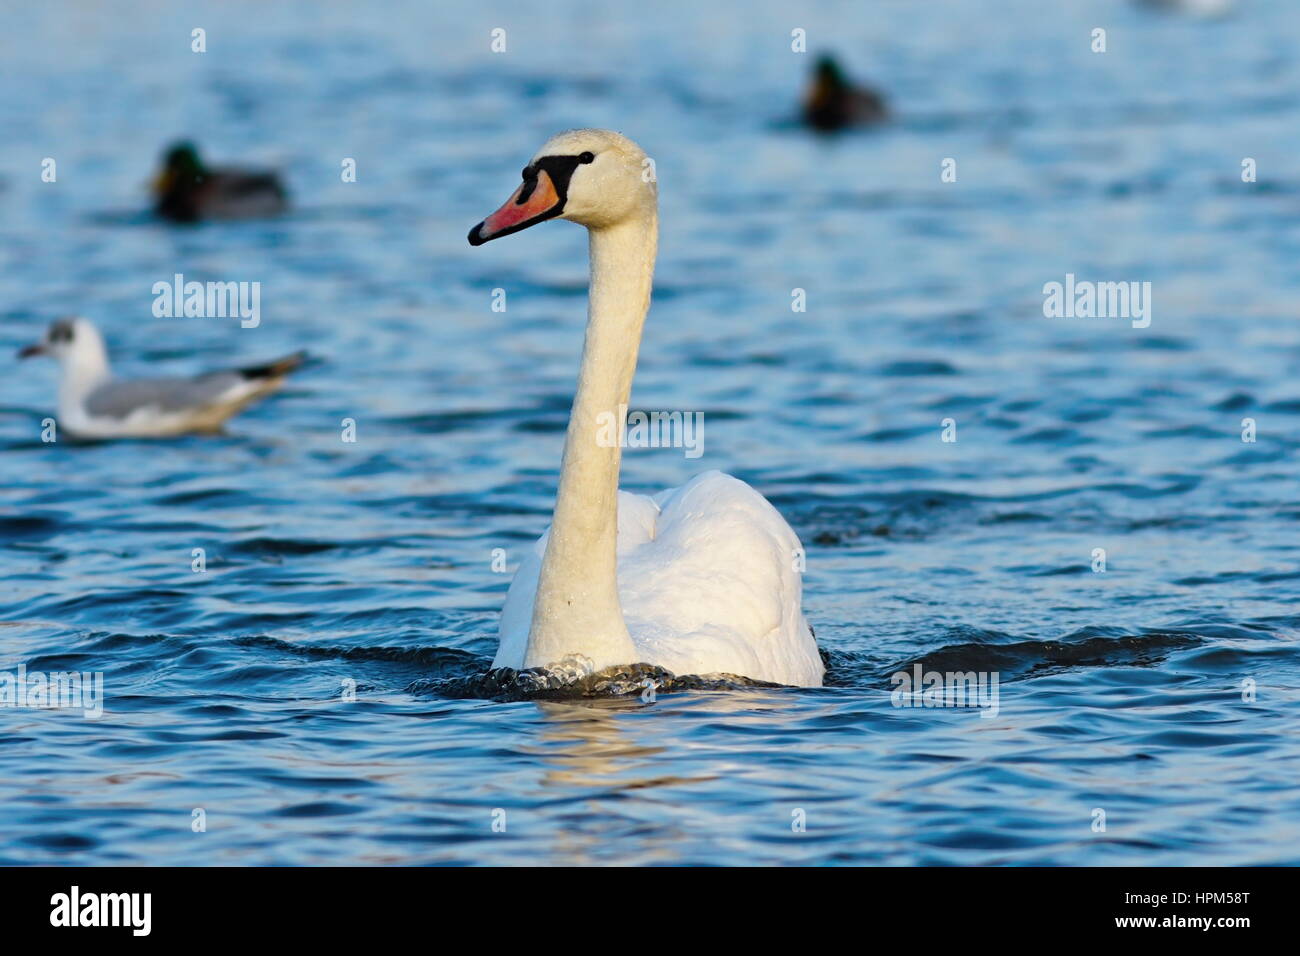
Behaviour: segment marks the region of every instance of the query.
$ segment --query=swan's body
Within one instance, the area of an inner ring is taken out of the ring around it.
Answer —
[[[600,442],[601,422],[627,405],[650,294],[657,239],[657,193],[646,155],[629,139],[608,131],[580,129],[550,139],[526,169],[524,184],[503,207],[470,232],[475,245],[551,218],[567,218],[589,228],[591,273],[589,317],[578,386],[569,424],[553,523],[520,566],[503,610],[495,667],[549,667],[580,657],[593,669],[647,662],[679,674],[727,673],[781,684],[821,686],[823,664],[801,607],[801,549],[794,531],[762,496],[740,480],[712,471],[652,498],[617,491],[621,451],[615,442]]]
[[[821,685],[823,665],[801,609],[801,583],[791,558],[800,543],[790,527],[764,498],[741,480],[713,470],[653,497],[619,491],[617,544],[618,594],[637,662],[653,663],[677,674],[730,673],[778,683],[807,686]],[[545,534],[522,562],[511,585],[500,623],[500,644],[493,667],[523,668],[539,577],[548,538]]]

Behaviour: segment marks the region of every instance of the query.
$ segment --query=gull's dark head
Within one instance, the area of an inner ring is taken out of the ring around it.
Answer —
[[[102,342],[96,329],[87,319],[72,316],[55,319],[48,327],[41,341],[25,347],[19,351],[18,357],[22,359],[40,355],[49,356],[61,361],[87,350],[102,350]]]

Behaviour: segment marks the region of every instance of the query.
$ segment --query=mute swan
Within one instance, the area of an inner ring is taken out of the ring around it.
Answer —
[[[269,216],[284,212],[288,204],[287,192],[276,173],[269,171],[206,167],[193,144],[182,142],[172,146],[165,156],[163,168],[154,183],[155,211],[159,216],[179,222],[195,222],[202,219],[227,219]]]
[[[553,218],[565,218],[588,228],[590,267],[589,313],[581,368],[567,432],[552,526],[518,568],[503,609],[494,668],[544,668],[576,662],[593,670],[638,663],[657,665],[679,675],[730,674],[787,685],[821,686],[824,666],[801,608],[800,541],[774,507],[744,482],[714,470],[652,497],[618,491],[620,452],[616,442],[599,441],[600,422],[627,405],[650,294],[657,241],[657,188],[646,154],[631,140],[608,130],[579,130],[557,134],[546,143],[523,171],[523,183],[503,206],[469,232],[469,242],[476,246]]]
[[[853,86],[836,60],[827,54],[818,60],[814,69],[813,80],[804,101],[804,119],[809,126],[822,131],[834,131],[853,126],[881,122],[887,118],[887,111],[883,97],[873,90]]]
[[[278,388],[286,375],[303,363],[302,352],[262,365],[207,373],[192,377],[155,378],[126,381],[112,379],[105,347],[98,330],[86,318],[70,318],[53,321],[42,342],[21,349],[19,358],[48,354],[61,365],[58,405],[58,424],[68,432],[82,438],[169,437],[185,433],[215,431],[234,413]]]

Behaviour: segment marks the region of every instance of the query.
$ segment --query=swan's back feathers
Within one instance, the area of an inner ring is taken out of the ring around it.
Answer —
[[[789,685],[820,686],[823,673],[822,661],[801,610],[801,580],[796,568],[800,554],[798,537],[771,504],[744,482],[715,470],[699,475],[683,486],[649,497],[620,491],[618,503],[618,587],[625,620],[637,650],[640,662],[655,664],[680,675],[726,673]],[[521,563],[507,599],[500,625],[501,643],[494,666],[520,667],[524,658],[531,615],[546,538],[545,534]]]
[[[633,639],[646,660],[680,674],[731,673],[782,684],[820,685],[824,667],[801,609],[801,578],[795,569],[801,553],[798,538],[776,509],[746,483],[714,470],[700,475],[681,487],[654,496],[660,511],[655,540],[620,556],[619,579],[625,617]]]

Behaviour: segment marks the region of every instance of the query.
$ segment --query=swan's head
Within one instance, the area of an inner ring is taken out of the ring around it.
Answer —
[[[519,231],[549,219],[563,218],[594,229],[610,226],[635,216],[652,213],[656,202],[656,185],[652,165],[643,150],[629,138],[609,130],[587,129],[561,132],[547,141],[523,170],[523,183],[503,206],[472,229],[467,237],[473,246]]]
[[[50,325],[40,343],[27,346],[18,352],[20,359],[40,355],[50,356],[62,363],[70,361],[74,363],[85,360],[98,360],[105,352],[104,343],[98,331],[88,319],[77,317],[68,317],[55,320]]]

